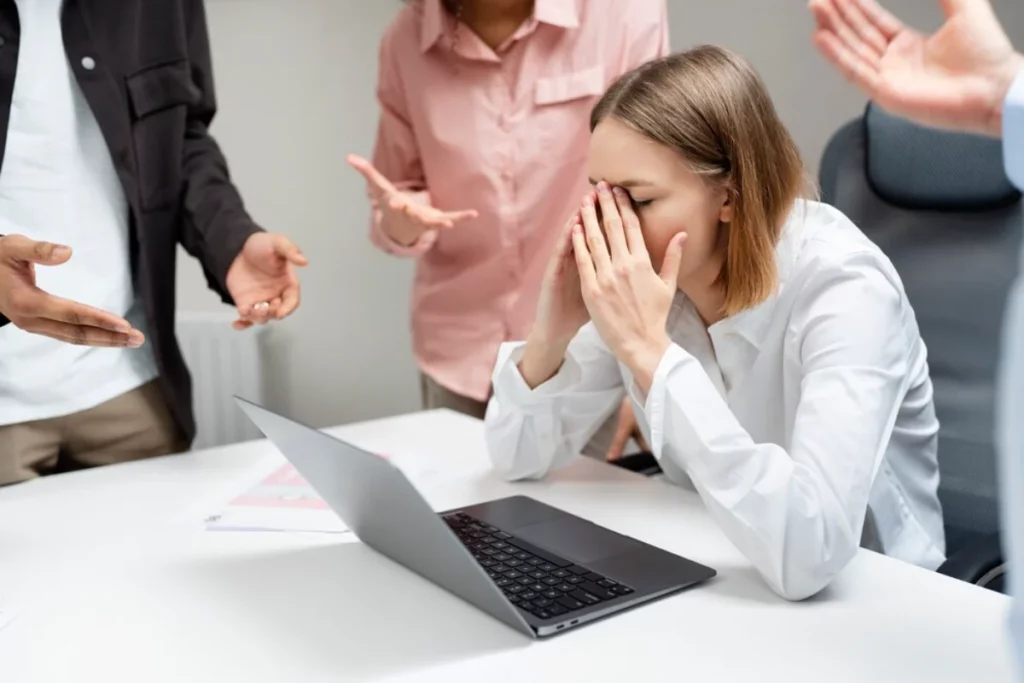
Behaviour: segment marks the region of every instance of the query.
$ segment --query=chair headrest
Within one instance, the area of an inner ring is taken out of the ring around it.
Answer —
[[[970,134],[952,133],[923,127],[889,113],[871,103],[863,119],[865,128],[867,177],[875,192],[891,204],[911,209],[974,211],[992,209],[1014,203],[1020,199],[1020,194],[1007,178],[1004,166],[1002,144],[999,140]]]

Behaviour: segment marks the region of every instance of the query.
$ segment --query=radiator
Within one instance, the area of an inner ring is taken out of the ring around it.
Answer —
[[[235,315],[220,313],[177,312],[176,330],[185,360],[192,374],[194,407],[197,425],[197,437],[193,445],[194,449],[214,447],[262,437],[261,434],[237,407],[232,398],[235,394],[259,403],[263,403],[263,379],[261,359],[261,330],[255,329],[240,332],[231,328],[231,323],[236,319]]]

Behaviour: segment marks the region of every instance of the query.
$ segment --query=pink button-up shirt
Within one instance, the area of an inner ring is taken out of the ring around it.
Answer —
[[[496,51],[444,11],[441,0],[414,0],[394,20],[381,42],[378,95],[382,109],[373,162],[399,188],[419,193],[418,199],[445,210],[476,209],[480,215],[441,234],[431,231],[407,248],[390,240],[376,211],[371,232],[372,243],[391,254],[418,258],[412,313],[414,350],[422,371],[455,393],[483,401],[490,395],[490,377],[501,342],[526,338],[532,325],[544,270],[558,232],[589,186],[586,171],[590,111],[605,89],[619,76],[646,61],[669,52],[665,0],[536,0],[534,14]]]

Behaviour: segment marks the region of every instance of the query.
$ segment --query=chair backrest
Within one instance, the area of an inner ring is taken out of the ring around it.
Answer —
[[[1022,221],[1020,196],[1006,178],[999,140],[925,129],[870,105],[863,117],[846,125],[833,136],[823,156],[820,173],[822,199],[843,211],[888,255],[901,276],[927,346],[937,414],[941,424],[939,440],[940,488],[950,550],[973,535],[998,531],[998,510],[993,428],[995,393],[1003,315],[1008,292],[1017,273]]]

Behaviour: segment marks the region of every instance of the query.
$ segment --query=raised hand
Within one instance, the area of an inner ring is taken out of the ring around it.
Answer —
[[[479,214],[474,210],[444,211],[428,205],[417,203],[411,199],[410,195],[399,190],[367,160],[355,155],[348,155],[347,162],[367,180],[374,206],[383,212],[382,227],[392,240],[407,247],[414,244],[424,233],[433,230],[446,230],[465,220],[474,218]]]
[[[818,24],[813,39],[820,51],[852,82],[885,109],[923,124],[947,129],[973,132],[999,136],[1002,129],[1002,105],[1015,78],[1024,67],[1024,57],[1016,52],[999,23],[988,0],[939,0],[947,20],[937,32],[926,36],[906,26],[873,0],[811,0],[810,7]]]

